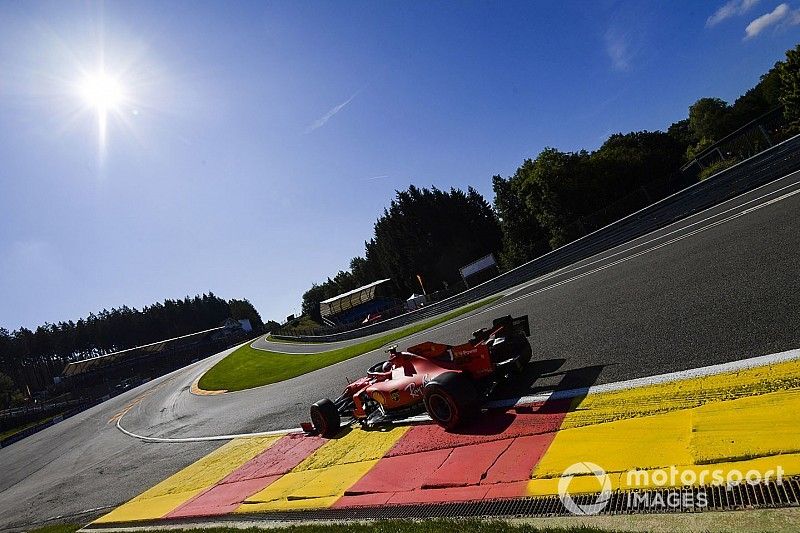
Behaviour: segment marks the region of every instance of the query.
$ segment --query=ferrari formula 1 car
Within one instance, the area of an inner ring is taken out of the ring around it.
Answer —
[[[452,430],[479,412],[482,404],[500,381],[522,371],[531,358],[532,352],[528,339],[530,332],[527,316],[516,317],[506,316],[494,320],[491,327],[479,329],[467,343],[455,346],[426,342],[411,347],[406,351],[399,351],[394,347],[388,350],[389,359],[371,367],[365,376],[349,384],[337,400],[324,399],[311,405],[311,423],[304,424],[304,429],[330,438],[340,430],[342,418],[356,420],[366,427],[372,427],[411,417],[426,411],[433,421],[448,430]]]

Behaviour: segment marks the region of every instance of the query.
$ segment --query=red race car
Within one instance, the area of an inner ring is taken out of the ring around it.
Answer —
[[[342,418],[356,420],[366,428],[402,420],[426,411],[432,420],[450,431],[479,412],[482,402],[491,394],[498,382],[522,371],[531,358],[532,352],[528,339],[530,332],[527,316],[516,317],[506,316],[494,320],[491,328],[483,328],[473,333],[472,339],[466,343],[455,346],[426,342],[411,347],[401,353],[394,347],[389,350],[389,359],[371,367],[365,376],[349,384],[341,396],[335,400],[322,399],[311,406],[311,423],[302,424],[305,430],[327,437],[334,436],[340,429]]]

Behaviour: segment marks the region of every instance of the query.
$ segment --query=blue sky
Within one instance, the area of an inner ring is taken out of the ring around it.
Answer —
[[[395,192],[411,184],[444,188],[473,186],[491,200],[491,175],[508,175],[547,145],[566,150],[597,148],[610,133],[662,128],[686,116],[688,106],[702,95],[734,100],[799,41],[800,2],[722,0],[709,2],[298,2],[3,2],[0,6],[0,324],[8,329],[70,319],[123,304],[139,307],[163,299],[211,291],[226,298],[249,297],[265,318],[280,319],[298,310],[302,292],[362,254],[374,222]],[[106,71],[121,87],[123,101],[108,114],[105,146],[99,142],[97,112],[79,92],[83,78],[96,71],[102,60]]]

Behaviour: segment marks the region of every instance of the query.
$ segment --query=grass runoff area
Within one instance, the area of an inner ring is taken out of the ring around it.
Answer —
[[[450,533],[454,532],[465,533],[521,533],[525,532],[540,533],[598,533],[605,530],[584,527],[566,528],[537,528],[524,524],[515,524],[498,520],[427,520],[423,521],[401,520],[388,520],[386,521],[362,522],[347,524],[306,524],[262,529],[256,528],[243,529],[231,528],[211,528],[178,530],[170,529],[169,531],[184,531],[194,533],[262,533],[266,531],[275,531],[295,533],[339,533],[343,532],[362,533],[395,533],[400,532],[423,533]],[[81,527],[76,525],[55,525],[29,531],[29,533],[74,533]],[[152,529],[149,533],[159,533],[158,529]]]
[[[59,414],[52,415],[45,418],[30,422],[7,430],[0,433],[0,441],[4,439],[12,436],[34,426],[47,422],[59,416],[64,413],[57,413]]]
[[[750,533],[755,532],[788,533],[796,531],[800,509],[794,508],[755,509],[740,511],[693,513],[642,514],[604,516],[501,519],[445,519],[364,521],[360,522],[306,523],[296,524],[265,522],[256,527],[212,527],[200,529],[183,528],[173,526],[168,529],[149,528],[148,533],[174,533],[182,531],[194,533],[263,533],[267,531],[276,531],[282,533],[449,533],[601,533],[641,532],[668,533],[679,531],[698,533],[742,531]],[[81,527],[74,524],[63,524],[27,530],[31,533],[74,533]]]
[[[287,354],[255,349],[249,343],[234,351],[211,368],[201,378],[198,384],[201,389],[212,390],[238,391],[283,381],[377,349],[391,342],[434,326],[471,311],[489,304],[500,298],[502,295],[489,298],[427,321],[412,325],[403,329],[353,345],[313,354]]]

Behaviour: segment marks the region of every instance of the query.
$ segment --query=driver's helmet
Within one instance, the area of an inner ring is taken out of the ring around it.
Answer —
[[[385,361],[382,366],[382,372],[387,372],[392,370],[392,363],[389,361]]]

